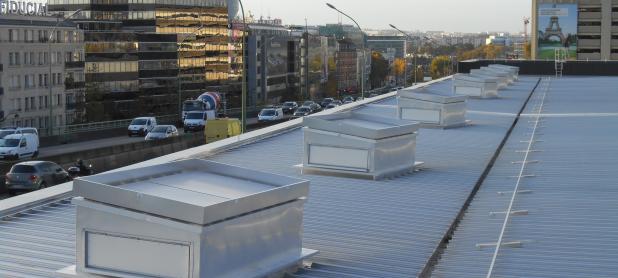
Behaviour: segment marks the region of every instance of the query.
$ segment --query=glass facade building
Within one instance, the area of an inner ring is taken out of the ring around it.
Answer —
[[[85,31],[85,65],[87,109],[86,117],[91,121],[122,119],[146,115],[169,115],[178,113],[179,103],[184,99],[193,98],[206,91],[222,92],[233,99],[235,94],[240,94],[240,90],[230,86],[230,82],[239,78],[238,68],[232,66],[236,48],[231,44],[226,1],[217,0],[49,0],[49,12],[70,14],[77,10],[82,11],[72,19]],[[227,103],[234,106],[234,100]]]

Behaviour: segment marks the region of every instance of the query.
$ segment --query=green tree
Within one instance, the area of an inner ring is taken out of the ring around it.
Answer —
[[[435,79],[443,77],[449,74],[449,70],[451,66],[451,59],[447,56],[442,55],[434,58],[431,63],[430,70],[433,79]]]
[[[389,65],[387,60],[383,57],[381,53],[377,52],[372,52],[371,63],[371,72],[369,77],[373,89],[374,88],[381,87],[389,73]]]

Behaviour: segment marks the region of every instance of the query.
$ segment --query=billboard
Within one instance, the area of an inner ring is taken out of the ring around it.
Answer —
[[[566,49],[568,59],[577,59],[577,36],[578,8],[578,4],[539,4],[537,13],[538,23],[538,50],[537,59],[555,59],[555,49]]]

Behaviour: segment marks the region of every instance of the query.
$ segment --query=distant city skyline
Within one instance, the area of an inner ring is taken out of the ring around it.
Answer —
[[[531,1],[497,0],[382,0],[378,2],[369,2],[354,0],[321,0],[315,1],[303,0],[250,0],[243,2],[247,11],[252,13],[256,19],[262,17],[281,18],[284,24],[292,24],[305,25],[305,17],[309,25],[317,25],[339,22],[340,18],[342,23],[353,24],[349,19],[340,17],[337,13],[326,6],[327,1],[355,18],[363,29],[389,29],[389,24],[393,24],[402,29],[407,30],[458,32],[470,33],[487,32],[505,32],[518,33],[523,31],[523,18],[531,15]]]

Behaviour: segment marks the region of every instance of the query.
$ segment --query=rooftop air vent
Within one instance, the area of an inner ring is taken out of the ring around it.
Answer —
[[[496,79],[498,83],[498,89],[502,89],[507,87],[510,83],[509,82],[508,74],[503,72],[491,71],[484,69],[473,69],[469,72],[471,76],[476,77],[487,78]]]
[[[419,124],[394,118],[387,118],[355,112],[345,112],[329,115],[309,117],[304,117],[304,148],[303,173],[307,174],[316,173],[377,180],[411,172],[419,164],[415,162],[416,137]]]
[[[515,82],[516,81],[516,77],[513,71],[512,70],[496,67],[481,67],[481,70],[502,76],[506,77],[509,85]]]
[[[303,208],[309,187],[308,181],[265,173],[202,160],[186,160],[161,165],[82,178],[74,181],[74,192],[77,197],[73,201],[77,206],[77,265],[59,271],[60,277],[99,277],[94,275],[125,277],[260,277],[282,274],[284,270],[295,269],[303,259],[316,253],[301,247]]]
[[[519,67],[505,65],[499,64],[492,64],[488,66],[490,68],[494,68],[499,69],[510,72],[513,76],[515,80],[518,80],[519,78]]]
[[[494,98],[498,97],[498,81],[495,77],[483,76],[474,76],[466,74],[456,74],[453,78],[453,91],[455,94],[481,98]]]
[[[466,96],[457,96],[450,92],[447,92],[426,88],[409,90],[411,89],[402,90],[397,93],[398,105],[398,113],[399,119],[415,121],[420,122],[423,126],[428,127],[451,128],[465,126],[466,124],[465,116],[466,112]]]

